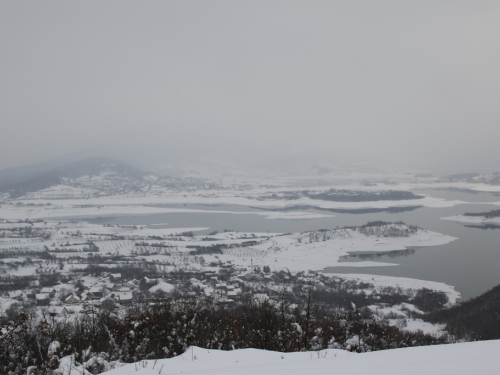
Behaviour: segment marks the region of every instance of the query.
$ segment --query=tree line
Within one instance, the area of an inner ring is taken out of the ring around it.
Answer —
[[[292,308],[267,300],[248,300],[234,306],[213,304],[207,300],[186,300],[174,302],[165,302],[152,306],[137,306],[129,308],[123,318],[112,311],[104,311],[73,316],[67,320],[48,316],[36,319],[22,312],[13,321],[0,316],[0,373],[12,375],[25,374],[28,367],[35,366],[38,374],[51,375],[58,366],[61,358],[70,355],[90,371],[95,374],[108,370],[112,361],[133,362],[145,359],[168,358],[181,354],[193,345],[211,349],[232,350],[242,348],[254,348],[287,352],[336,348],[359,352],[443,343],[449,340],[445,337],[437,338],[420,332],[414,333],[402,331],[381,319],[359,311],[353,303],[351,307],[323,311],[311,302],[312,295],[306,291],[301,302]]]

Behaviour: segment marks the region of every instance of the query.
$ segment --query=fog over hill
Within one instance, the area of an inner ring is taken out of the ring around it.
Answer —
[[[208,157],[261,164],[309,158],[389,164],[400,163],[438,170],[439,174],[462,173],[484,168],[497,169],[500,108],[499,38],[500,32],[499,2],[440,1],[358,3],[349,1],[305,3],[300,1],[231,3],[220,1],[186,3],[157,2],[146,6],[127,0],[100,4],[57,2],[57,11],[43,3],[4,2],[0,7],[0,45],[2,52],[0,116],[2,135],[0,142],[0,167],[28,164],[77,151],[87,151],[95,155],[106,154],[130,162],[134,159],[146,166],[177,163]]]
[[[52,169],[49,169],[52,163],[47,163],[40,168],[38,165],[12,168],[3,173],[0,173],[0,191],[9,192],[12,197],[20,196],[29,192],[33,192],[57,185],[69,180],[76,179],[86,176],[90,177],[105,174],[113,174],[122,178],[140,181],[147,173],[124,163],[104,157],[95,157],[81,160],[62,165]]]

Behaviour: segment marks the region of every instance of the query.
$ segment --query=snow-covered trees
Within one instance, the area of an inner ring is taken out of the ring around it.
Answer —
[[[0,374],[25,374],[29,366],[43,374],[58,374],[53,371],[62,365],[79,367],[84,371],[95,374],[116,366],[115,361],[126,362],[136,362],[145,359],[173,357],[184,352],[193,345],[207,348],[229,350],[236,348],[258,348],[285,352],[331,348],[340,348],[358,352],[437,343],[443,341],[430,336],[404,332],[378,319],[365,315],[354,306],[332,310],[323,310],[313,294],[313,289],[306,287],[298,297],[294,310],[267,299],[250,300],[234,306],[217,306],[198,300],[161,304],[144,308],[130,308],[125,319],[106,313],[83,315],[60,321],[50,319],[45,321],[30,320],[26,314],[20,314],[13,322],[1,317],[0,338]]]

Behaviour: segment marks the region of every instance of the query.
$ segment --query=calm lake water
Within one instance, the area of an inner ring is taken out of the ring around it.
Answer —
[[[336,215],[334,217],[306,220],[268,219],[264,216],[248,214],[215,213],[210,211],[257,212],[264,212],[260,209],[238,206],[181,205],[168,207],[177,207],[207,210],[202,213],[177,213],[97,218],[88,221],[96,223],[121,224],[166,224],[162,227],[176,228],[203,227],[211,228],[206,233],[214,230],[221,231],[225,229],[252,232],[281,232],[288,233],[365,224],[370,220],[399,221],[458,238],[449,244],[433,247],[416,248],[406,252],[395,252],[388,254],[369,255],[369,260],[387,263],[395,263],[400,265],[388,267],[327,267],[325,271],[337,273],[358,273],[406,277],[443,282],[455,286],[465,300],[476,296],[500,284],[500,230],[465,227],[463,224],[440,219],[444,217],[461,214],[468,212],[483,212],[499,208],[486,202],[500,201],[500,196],[489,193],[467,193],[462,191],[430,190],[419,192],[435,197],[472,202],[449,208],[421,208],[395,213],[382,212],[357,214],[353,213],[338,213],[308,209],[302,211]],[[366,256],[361,259],[358,253],[344,259],[349,262],[364,260]]]

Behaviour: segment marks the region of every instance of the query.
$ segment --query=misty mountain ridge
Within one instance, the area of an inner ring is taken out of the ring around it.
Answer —
[[[39,171],[29,166],[10,169],[9,174],[0,174],[0,191],[7,193],[12,197],[18,197],[59,185],[66,185],[70,187],[82,189],[88,193],[92,190],[104,190],[108,193],[116,193],[139,190],[149,185],[147,180],[160,178],[153,173],[143,171],[121,162],[105,157],[92,157],[83,160],[71,162],[52,169]]]
[[[84,157],[75,155],[66,155],[32,164],[15,166],[2,169],[0,169],[0,190],[5,186],[10,185],[40,176],[59,167],[66,165],[73,162],[79,161],[84,159]]]
[[[278,161],[262,168],[249,164],[240,164],[228,159],[224,160],[205,158],[197,163],[184,163],[167,165],[154,172],[143,170],[112,158],[100,156],[77,160],[70,156],[68,162],[64,162],[65,157],[37,164],[0,170],[0,192],[15,198],[31,195],[44,190],[43,196],[47,198],[84,198],[117,194],[154,192],[158,188],[177,188],[197,186],[218,186],[222,188],[230,186],[326,186],[359,183],[378,190],[377,185],[396,186],[400,182],[419,178],[405,170],[380,167],[376,168],[361,164],[355,165],[347,163],[292,163],[287,166]],[[476,173],[463,174],[432,178],[439,182],[456,182],[496,184],[500,176],[496,174],[483,175]]]

